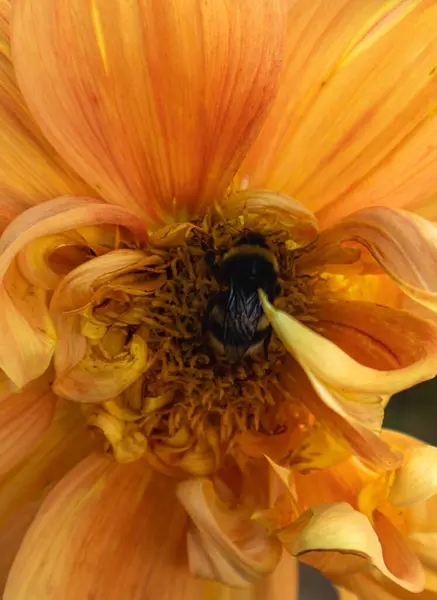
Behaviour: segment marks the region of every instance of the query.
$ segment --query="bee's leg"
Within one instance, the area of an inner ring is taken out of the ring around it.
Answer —
[[[268,358],[268,348],[271,341],[272,335],[272,329],[270,326],[269,329],[267,333],[263,343],[264,354],[266,361]]]

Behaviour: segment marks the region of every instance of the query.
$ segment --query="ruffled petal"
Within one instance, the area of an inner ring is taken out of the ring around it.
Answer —
[[[55,410],[56,398],[49,388],[47,380],[40,380],[30,384],[19,393],[1,392],[0,397],[0,476],[5,474],[22,460],[26,455],[30,453],[48,430]]]
[[[342,587],[338,589],[339,596],[340,600],[437,600],[437,593],[427,589],[420,593],[412,593],[391,582],[386,579],[372,577],[372,575],[363,573],[349,576],[345,578],[340,579],[339,584],[346,587]]]
[[[263,309],[273,328],[288,350],[299,362],[308,374],[333,389],[341,392],[374,395],[392,394],[418,383],[433,378],[437,372],[437,328],[433,323],[387,309],[386,317],[392,317],[393,326],[396,331],[403,318],[414,325],[411,333],[417,354],[409,366],[401,366],[397,369],[381,370],[368,367],[356,361],[333,342],[306,326],[290,315],[273,307],[266,298],[265,294],[261,291]],[[373,402],[368,398],[367,403]],[[418,342],[421,346],[417,347]]]
[[[280,547],[275,540],[268,538],[265,530],[258,524],[250,519],[250,514],[244,509],[232,509],[221,501],[215,492],[212,482],[206,479],[184,481],[178,487],[178,497],[194,522],[195,527],[189,532],[188,543],[188,553],[190,569],[193,574],[208,579],[218,580],[235,587],[245,587],[272,572],[279,562],[281,554]]]
[[[0,366],[19,388],[42,374],[49,365],[55,346],[56,334],[51,320],[48,314],[46,292],[24,278],[13,259],[31,243],[42,236],[56,235],[60,232],[88,226],[113,224],[129,229],[139,241],[147,239],[145,224],[127,210],[118,207],[106,205],[95,200],[81,198],[63,197],[27,210],[9,225],[0,239],[0,330],[3,343],[0,348]]]
[[[437,229],[434,224],[414,214],[385,207],[376,207],[361,210],[344,219],[334,227],[323,232],[322,238],[332,243],[355,241],[366,247],[386,272],[410,298],[432,310],[437,312],[437,250]]]
[[[55,291],[51,301],[50,310],[55,321],[58,337],[55,355],[56,378],[53,389],[60,395],[75,401],[100,402],[114,398],[128,387],[146,370],[149,358],[146,343],[142,337],[136,334],[127,342],[122,330],[121,349],[111,362],[93,354],[93,348],[87,344],[89,337],[103,337],[107,329],[104,323],[92,319],[86,320],[83,316],[83,311],[99,293],[99,289],[118,275],[133,273],[141,273],[141,268],[157,258],[138,250],[119,250],[96,258],[83,264],[67,275]],[[149,282],[150,292],[163,284],[162,278],[157,277]],[[147,288],[147,282],[143,281],[143,286]]]
[[[69,2],[20,0],[16,5],[13,35],[15,67],[22,91],[44,133],[62,155],[86,180],[109,200],[161,220],[169,213],[180,215],[181,211],[193,211],[203,203],[216,199],[226,190],[250,143],[258,132],[277,89],[286,22],[282,0],[220,0],[216,2],[176,0],[158,10],[152,0],[138,0],[128,3],[118,0],[111,8],[105,0],[81,0],[73,7]]]
[[[74,600],[87,597],[97,600],[119,600],[129,593],[129,600],[142,600],[155,597],[157,591],[162,599],[201,600],[208,597],[202,584],[189,575],[186,559],[185,540],[188,516],[176,500],[173,480],[152,472],[142,460],[129,465],[118,465],[108,457],[93,455],[78,465],[51,491],[25,537],[11,570],[3,600],[22,600],[32,597],[47,600]],[[221,598],[221,590],[216,588],[217,598]]]
[[[333,559],[326,562],[328,575],[333,572],[338,576],[343,570],[349,571],[351,567],[348,559],[351,554],[355,568],[363,568],[366,562],[380,571],[383,575],[409,591],[416,592],[423,590],[425,582],[424,574],[420,563],[394,528],[383,515],[379,513],[373,529],[369,519],[345,503],[323,504],[310,508],[294,523],[278,531],[277,535],[287,551],[309,564],[313,563],[320,568],[322,564],[320,551],[334,552]]]
[[[0,232],[17,215],[30,206],[63,194],[87,194],[92,191],[80,178],[60,157],[43,136],[28,110],[17,85],[10,55],[9,27],[11,7],[10,0],[3,0],[0,4],[0,178]]]
[[[432,2],[395,0],[391,2],[359,2],[344,0],[333,2],[298,0],[291,5],[283,75],[278,95],[263,129],[241,170],[242,176],[248,176],[250,186],[268,187],[291,195],[319,214],[322,223],[332,222],[345,214],[364,206],[379,204],[401,207],[433,199],[437,183],[436,158],[437,115],[435,109],[435,67],[437,6]]]
[[[420,448],[412,448],[405,452],[403,463],[396,473],[389,497],[389,501],[398,506],[403,507],[419,502],[426,501],[437,493],[437,448],[426,445]]]

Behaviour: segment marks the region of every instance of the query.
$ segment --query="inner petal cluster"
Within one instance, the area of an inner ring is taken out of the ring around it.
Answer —
[[[215,354],[203,329],[207,304],[221,289],[210,263],[219,263],[225,253],[248,231],[244,218],[227,219],[216,209],[201,219],[167,228],[152,235],[139,267],[130,268],[94,282],[93,300],[81,313],[81,331],[87,342],[87,358],[95,367],[113,369],[118,364],[139,370],[135,380],[114,399],[85,407],[90,423],[104,432],[117,459],[123,462],[133,460],[147,451],[166,465],[198,474],[210,473],[220,467],[225,454],[233,451],[237,433],[258,432],[271,437],[292,425],[272,418],[272,413],[279,415],[281,406],[290,397],[279,382],[287,350],[274,335],[266,354],[261,351],[232,365]],[[278,261],[280,293],[276,304],[298,318],[311,320],[311,307],[314,278],[296,275],[295,263],[303,251],[291,241],[289,232],[280,229],[266,232],[266,241]]]

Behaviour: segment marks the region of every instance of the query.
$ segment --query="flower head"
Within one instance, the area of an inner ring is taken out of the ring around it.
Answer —
[[[0,0],[0,212],[4,231],[0,241],[0,365],[4,390],[0,406],[0,467],[3,471],[0,538],[10,536],[15,557],[5,591],[5,600],[93,597],[144,598],[163,588],[168,597],[192,598],[235,593],[221,584],[273,599],[294,584],[294,561],[284,550],[318,566],[344,588],[360,595],[365,570],[370,585],[395,585],[415,593],[425,586],[422,567],[404,539],[418,539],[406,506],[427,502],[434,493],[434,449],[381,432],[384,409],[390,395],[437,374],[437,326],[430,316],[436,308],[435,225],[405,208],[431,215],[433,194],[434,56],[437,5],[433,2],[392,2],[366,6],[350,0],[331,4],[281,0],[176,0],[160,5],[148,0],[131,2],[14,0],[12,27],[9,0]],[[50,430],[31,457],[21,461]],[[337,553],[351,554],[340,566]]]

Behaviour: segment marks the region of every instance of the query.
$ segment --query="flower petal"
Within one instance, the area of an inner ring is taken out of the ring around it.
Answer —
[[[265,231],[283,229],[288,231],[293,241],[298,245],[307,245],[315,240],[319,232],[317,221],[313,213],[294,199],[283,194],[274,193],[269,190],[241,190],[231,195],[226,201],[223,208],[224,215],[229,219],[244,218],[244,225],[249,228],[253,227]]]
[[[258,131],[277,88],[285,25],[282,0],[220,0],[213,3],[195,0],[175,0],[158,11],[153,0],[117,1],[110,8],[105,0],[81,0],[73,7],[69,2],[21,0],[16,5],[13,35],[15,67],[22,91],[46,136],[75,169],[110,201],[146,213],[155,220],[165,218],[165,214],[195,209],[204,202],[216,199],[228,186],[251,141]]]
[[[54,234],[79,227],[112,223],[126,227],[140,239],[145,240],[147,236],[144,224],[130,212],[118,207],[106,205],[97,201],[83,198],[65,197],[46,202],[42,205],[29,209],[12,222],[7,228],[0,239],[0,331],[4,342],[0,347],[0,366],[16,385],[21,386],[42,374],[49,365],[55,345],[55,332],[47,310],[47,302],[45,292],[25,280],[13,262],[18,253],[30,243],[41,236]]]
[[[0,397],[0,476],[5,474],[31,452],[47,431],[49,427],[55,410],[56,398],[48,386],[48,381],[44,379],[31,383],[19,393],[1,392]]]
[[[293,196],[319,214],[322,224],[334,221],[345,214],[364,206],[380,204],[401,207],[432,199],[437,184],[436,151],[437,115],[435,109],[436,78],[435,69],[437,5],[432,2],[395,0],[388,2],[360,2],[342,0],[330,3],[314,0],[309,9],[307,0],[297,0],[291,5],[284,70],[278,95],[265,125],[241,171],[254,187],[268,187]]]
[[[98,600],[119,600],[129,593],[129,600],[139,600],[155,597],[158,589],[162,599],[199,600],[208,596],[202,595],[202,584],[189,576],[184,549],[187,517],[174,494],[175,483],[170,479],[152,472],[143,461],[125,465],[118,465],[106,456],[92,455],[77,466],[51,491],[25,537],[11,570],[3,600],[23,600],[32,597],[47,600],[75,600],[86,597]]]
[[[343,587],[338,590],[340,600],[436,600],[437,594],[427,589],[420,593],[411,593],[386,579],[373,577],[372,574],[360,573],[345,578],[341,578],[339,582],[341,586],[346,585],[350,590]]]
[[[400,210],[396,210],[386,207],[375,207],[361,210],[344,219],[334,227],[323,232],[322,236],[332,242],[356,241],[368,248],[376,260],[405,293],[413,299],[432,310],[437,311],[437,280],[435,275],[437,268],[437,229],[434,224],[416,215]]]
[[[403,465],[397,470],[393,484],[390,491],[389,500],[394,504],[402,507],[426,500],[437,494],[437,448],[430,446],[426,446],[419,448],[415,448],[409,449],[404,455]]]
[[[192,479],[178,485],[178,497],[194,522],[196,529],[191,531],[188,540],[188,551],[190,570],[197,576],[218,580],[233,586],[244,587],[263,577],[274,570],[280,559],[281,553],[279,545],[273,540],[269,540],[266,533],[262,527],[250,519],[250,515],[244,510],[233,510],[227,506],[218,498],[211,481],[204,479]]]
[[[300,400],[313,414],[321,426],[326,428],[342,445],[346,444],[353,454],[383,469],[393,469],[401,463],[401,455],[394,451],[390,447],[377,433],[382,423],[383,413],[383,401],[370,404],[361,404],[351,396],[342,395],[334,392],[311,375],[311,381],[296,361],[291,360],[284,365],[284,370],[281,376],[281,385],[292,396]],[[302,464],[301,469],[306,465]]]
[[[0,594],[2,594],[5,586],[8,574],[25,534],[37,512],[39,508],[39,503],[35,502],[27,505],[18,510],[11,519],[4,524],[0,525],[0,545],[1,549],[0,558]]]
[[[392,394],[425,380],[430,379],[436,375],[437,371],[436,353],[437,349],[437,330],[433,323],[418,319],[411,318],[420,334],[414,340],[417,356],[413,362],[407,366],[389,370],[379,370],[360,364],[335,344],[306,326],[288,314],[275,308],[271,305],[263,292],[261,292],[261,299],[264,311],[274,330],[287,349],[299,362],[307,373],[331,387],[346,392],[355,392],[363,394]],[[427,346],[417,348],[418,341]],[[405,319],[409,321],[409,315],[405,312]],[[417,334],[415,329],[411,335]]]
[[[435,325],[404,310],[378,305],[371,302],[349,301],[330,301],[314,305],[312,313],[317,320],[312,326],[315,330],[328,339],[361,364],[380,371],[388,371],[407,367],[434,353],[437,348],[437,329]]]
[[[350,566],[344,559],[344,553],[358,557],[356,564],[367,561],[384,575],[409,591],[418,592],[422,590],[425,584],[423,571],[419,562],[408,548],[392,525],[382,516],[376,525],[376,533],[367,518],[346,503],[324,504],[310,508],[293,524],[278,531],[277,536],[291,554],[311,564],[312,557],[320,564],[320,551],[334,551],[338,560],[330,564],[328,572],[333,569],[337,575],[341,572],[341,561],[348,570]]]
[[[0,4],[0,174],[0,232],[17,215],[30,206],[63,194],[88,194],[91,190],[80,178],[59,156],[45,139],[28,111],[17,85],[10,54],[9,26],[11,9],[10,0],[3,0]]]
[[[145,369],[148,357],[147,345],[140,336],[134,335],[119,359],[109,362],[94,356],[83,331],[83,311],[98,291],[98,285],[119,274],[138,271],[154,258],[139,250],[118,250],[96,258],[83,264],[67,275],[56,289],[51,302],[50,311],[55,321],[58,335],[55,357],[56,380],[53,386],[57,394],[73,400],[94,402],[107,400],[116,396],[134,382]],[[159,278],[151,282],[151,290],[163,283]],[[96,328],[101,327],[106,331],[106,326],[96,323]]]

